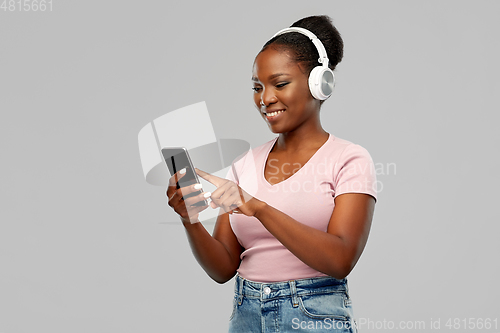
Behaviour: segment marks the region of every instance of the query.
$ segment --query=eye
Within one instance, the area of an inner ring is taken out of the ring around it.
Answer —
[[[276,85],[277,88],[281,88],[289,84],[289,82],[283,82]]]
[[[252,87],[252,90],[254,90],[254,92],[260,92],[262,88],[257,86],[256,87]]]

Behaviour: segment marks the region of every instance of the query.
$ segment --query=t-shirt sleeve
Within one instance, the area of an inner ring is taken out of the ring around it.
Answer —
[[[233,162],[230,166],[225,178],[238,184],[235,177],[235,167]]]
[[[249,151],[239,156],[235,159],[232,162],[226,175],[226,179],[230,180],[234,182],[239,185],[240,185],[239,179],[239,175],[241,175],[248,155],[252,152]]]
[[[377,200],[377,187],[376,174],[373,161],[368,151],[360,145],[350,144],[344,150],[341,154],[335,172],[334,188],[335,192],[334,197],[346,193],[364,193],[372,196]]]

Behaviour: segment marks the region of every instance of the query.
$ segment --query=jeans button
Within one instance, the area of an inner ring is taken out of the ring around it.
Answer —
[[[264,289],[264,293],[267,295],[269,295],[271,293],[271,289],[269,287],[265,287]]]

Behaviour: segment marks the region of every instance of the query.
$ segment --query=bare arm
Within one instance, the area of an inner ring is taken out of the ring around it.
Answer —
[[[227,212],[234,211],[249,216],[255,216],[273,236],[277,239],[291,252],[306,264],[315,269],[333,277],[341,279],[348,275],[358,260],[366,244],[374,212],[375,200],[371,195],[359,193],[347,193],[337,196],[335,200],[335,206],[326,232],[310,227],[257,199],[250,196],[235,183],[206,173],[197,169],[197,174],[217,186],[217,190],[212,193],[212,203],[220,207]]]
[[[239,266],[242,249],[235,236],[229,224],[229,214],[226,213],[219,216],[217,220],[213,235],[210,235],[201,223],[197,223],[183,222],[193,254],[200,265],[212,279],[219,283],[224,283],[231,279],[236,274],[236,270]]]
[[[192,252],[200,265],[212,279],[219,283],[225,283],[235,275],[240,263],[240,256],[242,249],[230,226],[228,213],[223,214],[218,216],[213,235],[213,237],[198,220],[199,212],[207,208],[208,206],[197,207],[192,205],[204,199],[205,193],[200,193],[199,195],[184,199],[183,196],[200,190],[191,185],[180,189],[176,189],[176,182],[185,175],[177,172],[170,180],[167,195],[169,199],[169,204],[180,216],[186,231]]]
[[[374,211],[375,200],[371,195],[355,193],[346,193],[338,196],[335,200],[335,206],[326,232],[321,231],[303,224],[280,211],[262,202],[258,203],[259,207],[254,216],[259,219],[269,232],[274,236],[292,253],[309,266],[328,275],[341,279],[348,275],[358,260],[366,244]]]

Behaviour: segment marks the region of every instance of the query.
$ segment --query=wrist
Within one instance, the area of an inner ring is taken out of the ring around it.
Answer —
[[[255,214],[254,212],[254,217],[255,217],[260,220],[260,218],[268,206],[266,202],[253,198],[256,200],[257,200],[256,205]]]
[[[194,219],[186,218],[185,218],[181,216],[180,218],[182,223],[183,223],[184,226],[193,224],[198,223],[200,222],[198,218],[192,218]]]

